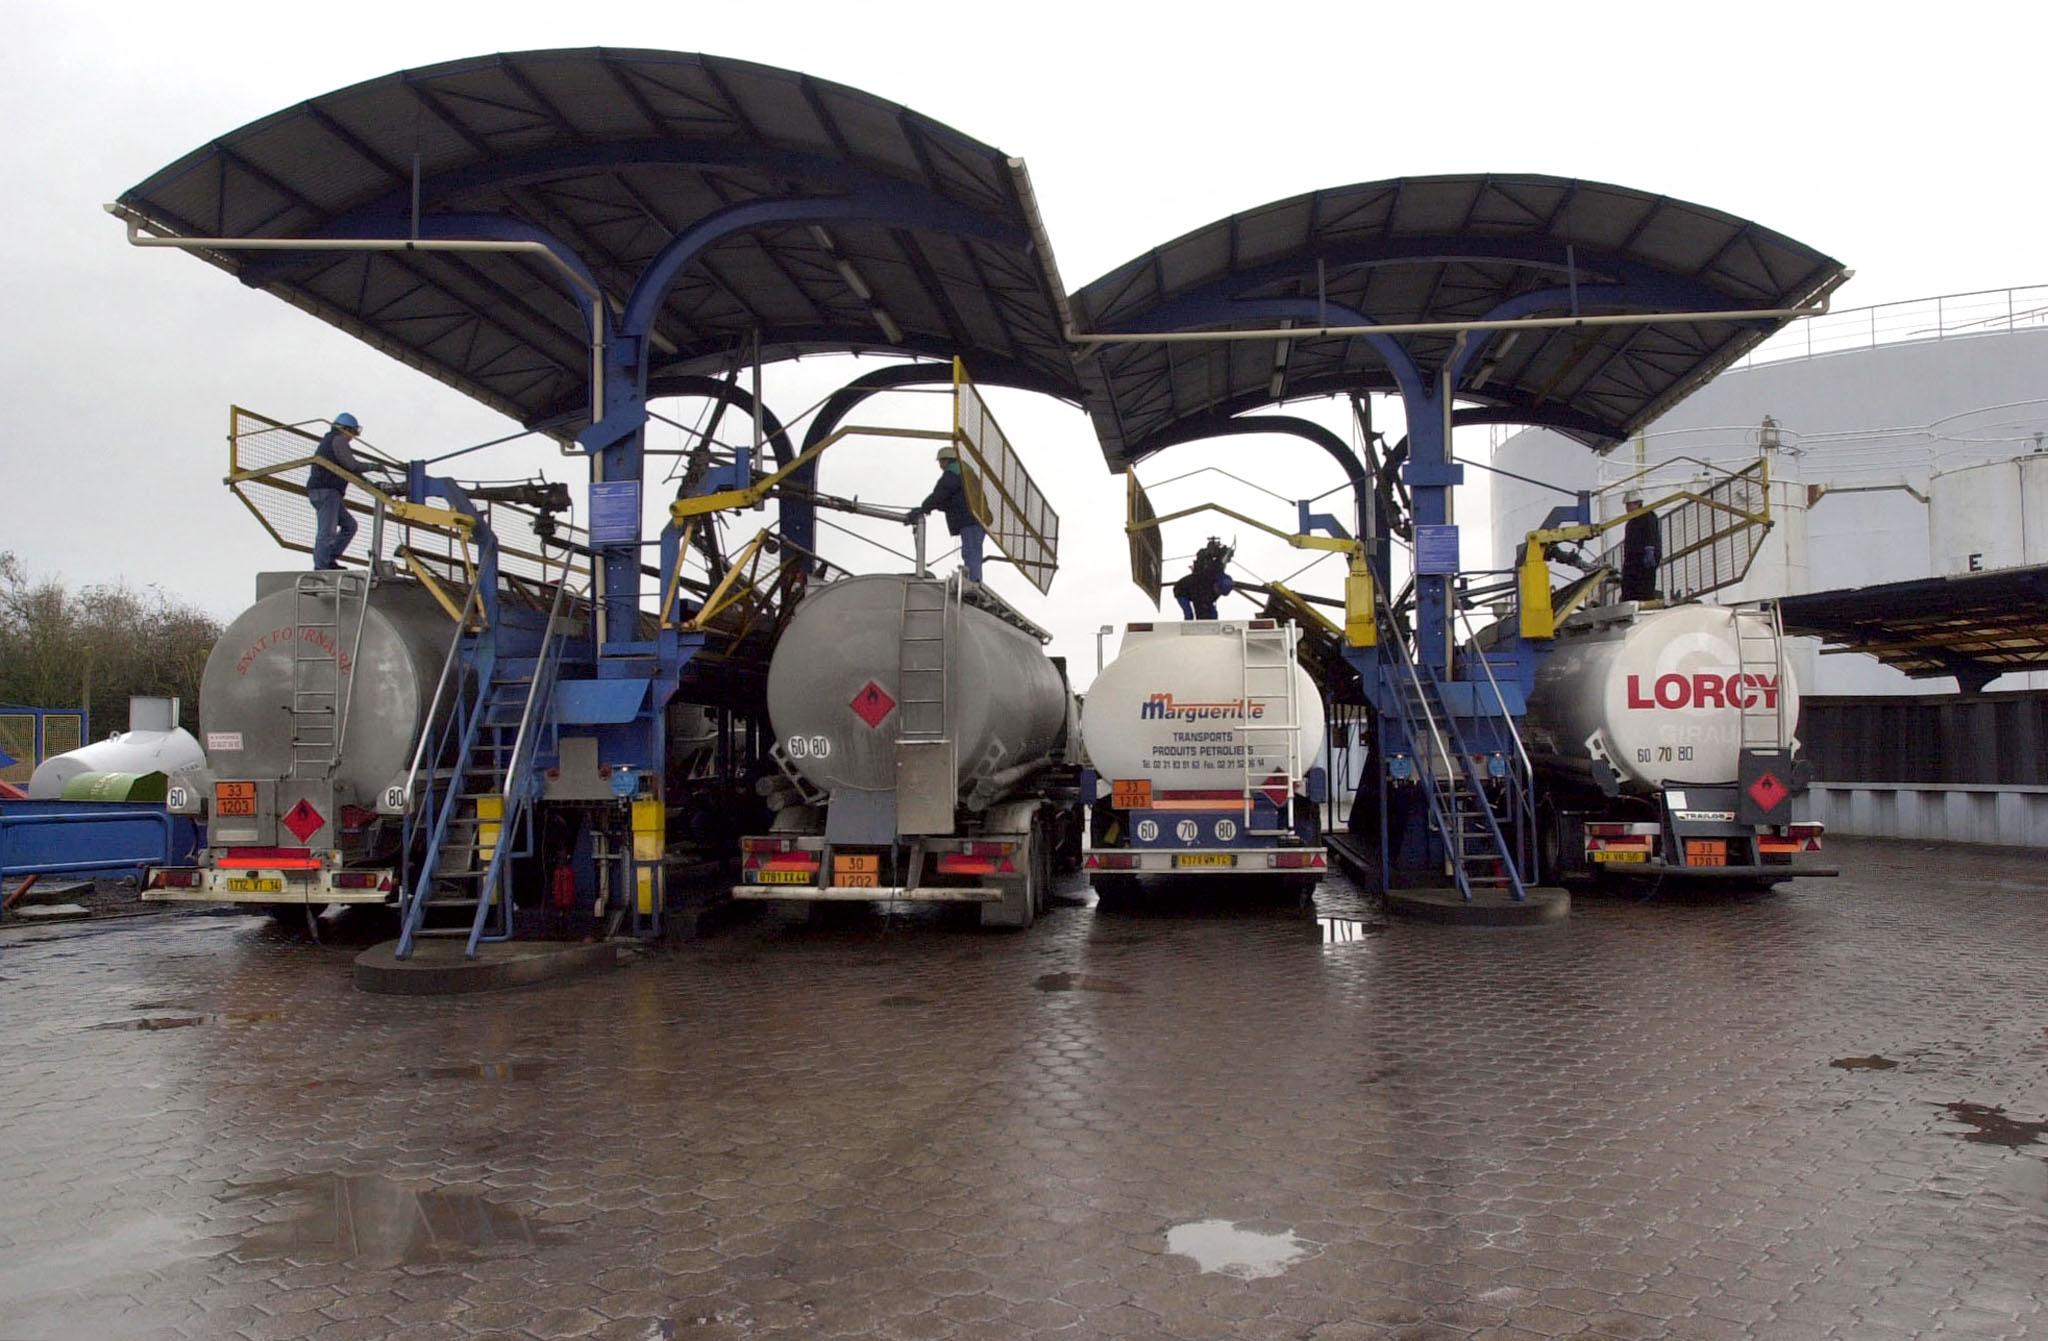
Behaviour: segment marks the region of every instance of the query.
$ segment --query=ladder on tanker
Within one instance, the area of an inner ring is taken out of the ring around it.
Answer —
[[[958,575],[948,579],[918,578],[904,583],[901,611],[898,676],[899,709],[898,740],[909,743],[939,743],[947,739],[948,632],[961,601]]]
[[[370,574],[351,570],[318,570],[297,575],[295,583],[295,626],[292,640],[289,742],[286,778],[330,777],[341,757],[367,606]]]
[[[1735,606],[1731,611],[1737,647],[1738,667],[1737,685],[1747,687],[1748,693],[1740,708],[1740,746],[1743,752],[1774,751],[1791,747],[1784,717],[1784,696],[1780,680],[1783,664],[1783,633],[1780,613],[1776,601],[1766,601],[1753,606]]]
[[[1295,792],[1304,772],[1300,751],[1300,714],[1296,666],[1298,629],[1291,623],[1275,621],[1272,628],[1256,628],[1250,620],[1238,625],[1241,678],[1239,737],[1243,777],[1244,833],[1255,836],[1283,836],[1295,832]],[[1280,820],[1279,828],[1253,828],[1253,794],[1283,792],[1285,797],[1274,805]]]
[[[1476,757],[1443,699],[1442,684],[1431,669],[1413,660],[1387,608],[1382,604],[1381,646],[1391,651],[1389,681],[1399,718],[1406,730],[1431,825],[1443,843],[1448,874],[1468,902],[1480,891],[1504,892],[1517,903],[1526,899],[1527,874],[1533,872],[1531,827],[1524,823],[1523,804],[1528,789],[1518,770],[1519,758],[1505,758],[1507,775],[1500,780],[1507,814],[1497,811]],[[1493,689],[1496,708],[1518,756],[1522,754],[1519,736],[1499,697],[1499,685],[1486,665],[1487,683]]]

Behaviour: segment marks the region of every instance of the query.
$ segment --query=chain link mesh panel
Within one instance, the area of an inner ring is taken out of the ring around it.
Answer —
[[[0,753],[12,761],[0,766],[0,781],[24,787],[32,776],[37,760],[35,718],[33,714],[18,712],[0,713]]]
[[[1741,583],[1756,558],[1770,525],[1768,463],[1760,460],[1707,486],[1689,488],[1696,495],[1658,515],[1663,541],[1657,588],[1667,601],[1689,600]],[[1621,572],[1622,542],[1618,541],[1600,554],[1599,563]],[[1629,489],[1653,499],[1659,490],[1653,484],[1630,484]]]
[[[988,537],[1033,585],[1043,593],[1048,591],[1057,569],[1059,519],[1027,472],[979,393],[956,360],[955,431],[964,444],[980,476],[983,496],[990,513]]]
[[[70,712],[46,712],[43,716],[43,736],[42,755],[44,759],[81,748],[84,744],[84,722],[81,714]]]

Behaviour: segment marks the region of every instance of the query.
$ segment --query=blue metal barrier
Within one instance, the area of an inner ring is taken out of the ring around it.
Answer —
[[[161,803],[28,800],[0,802],[0,887],[11,877],[137,871],[146,866],[179,864],[187,860],[198,846],[198,827],[187,817],[170,815]]]

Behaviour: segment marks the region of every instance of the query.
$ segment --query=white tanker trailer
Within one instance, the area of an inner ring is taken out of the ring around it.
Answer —
[[[1312,887],[1328,867],[1316,807],[1324,798],[1324,771],[1314,765],[1322,745],[1325,712],[1313,679],[1297,660],[1295,626],[1268,619],[1143,623],[1129,625],[1116,659],[1097,676],[1086,698],[1082,724],[1092,773],[1082,784],[1092,807],[1090,841],[1083,860],[1099,897],[1112,901],[1132,893],[1139,875],[1275,876]]]
[[[1699,604],[1653,609],[1627,603],[1580,612],[1560,624],[1552,652],[1539,664],[1523,730],[1537,778],[1539,858],[1546,880],[1600,873],[1774,881],[1836,872],[1792,863],[1795,854],[1819,851],[1822,825],[1791,819],[1792,802],[1805,791],[1805,767],[1797,757],[1798,685],[1770,612]]]
[[[742,874],[733,896],[753,900],[958,902],[978,905],[982,925],[1028,926],[1043,906],[1057,867],[1078,865],[1080,819],[1074,777],[1078,746],[1072,702],[1061,667],[1042,652],[1048,636],[992,596],[951,580],[875,574],[847,578],[813,592],[794,612],[771,657],[766,697],[782,776],[764,779],[762,789],[775,817],[768,834],[742,838]]]

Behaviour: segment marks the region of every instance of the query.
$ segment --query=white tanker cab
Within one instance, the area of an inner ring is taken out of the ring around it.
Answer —
[[[1062,664],[1042,652],[1049,636],[979,585],[952,578],[872,574],[845,578],[812,592],[793,614],[771,658],[766,695],[780,776],[766,777],[760,787],[774,816],[769,832],[741,839],[741,879],[731,892],[741,900],[950,903],[974,905],[983,926],[1028,927],[1044,909],[1057,873],[1079,867],[1081,815],[1077,783],[1079,740]]]
[[[1325,790],[1325,771],[1314,764],[1323,739],[1324,711],[1315,683],[1298,661],[1296,625],[1269,619],[1131,623],[1115,660],[1097,676],[1086,699],[1082,724],[1091,768],[1083,777],[1083,796],[1093,806],[1085,864],[1099,897],[1110,903],[1133,895],[1140,875],[1283,879],[1306,893],[1328,868],[1317,815]]]

